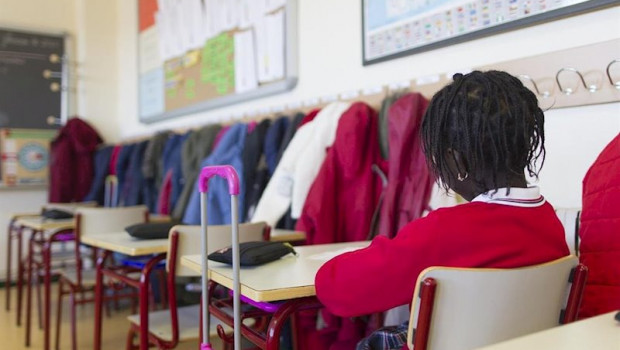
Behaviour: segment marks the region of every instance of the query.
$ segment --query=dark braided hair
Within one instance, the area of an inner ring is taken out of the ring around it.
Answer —
[[[483,192],[498,188],[498,183],[505,182],[512,176],[523,176],[526,168],[530,176],[537,177],[539,171],[536,167],[537,160],[541,157],[541,168],[545,158],[544,135],[544,115],[538,104],[536,96],[515,77],[503,71],[491,71],[485,72],[475,71],[466,75],[456,74],[453,82],[434,95],[424,115],[421,131],[425,155],[430,168],[447,190],[449,183],[454,183],[456,176],[450,170],[445,158],[449,148],[459,152],[467,164],[467,171],[478,189]]]

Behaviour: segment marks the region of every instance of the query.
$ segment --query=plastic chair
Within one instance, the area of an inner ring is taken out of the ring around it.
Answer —
[[[59,349],[59,339],[62,314],[62,297],[70,294],[71,307],[72,349],[76,349],[77,340],[76,325],[76,305],[94,301],[94,298],[85,298],[83,293],[95,290],[96,272],[95,267],[84,270],[80,247],[81,238],[90,235],[123,231],[129,225],[148,221],[148,208],[144,206],[136,206],[132,207],[112,208],[77,208],[75,219],[75,257],[77,264],[76,269],[65,269],[61,271],[59,281],[58,306],[56,332],[56,349]],[[136,297],[136,292],[128,295],[114,296],[114,300],[123,297]],[[130,268],[125,268],[125,273],[140,272]],[[81,299],[76,298],[77,293],[81,293]],[[97,250],[93,248],[93,255],[96,256]]]
[[[409,324],[407,344],[409,349],[422,350],[469,350],[561,325],[575,320],[577,315],[587,274],[587,268],[579,263],[575,256],[571,255],[551,262],[528,267],[511,269],[461,268],[432,267],[425,270],[419,276],[412,303],[413,307]]]
[[[580,221],[581,209],[575,208],[560,208],[556,210],[556,214],[564,227],[566,240],[568,246],[571,254],[578,256],[579,254],[579,233]]]
[[[149,343],[153,344],[160,349],[172,349],[180,342],[185,342],[199,339],[200,333],[200,305],[177,307],[176,298],[175,281],[176,277],[200,277],[198,273],[180,264],[181,257],[185,255],[195,255],[201,253],[201,226],[176,225],[171,229],[169,239],[169,249],[166,258],[167,278],[169,301],[169,310],[162,310],[149,313]],[[219,225],[217,226],[210,226],[208,235],[210,251],[215,251],[231,245],[231,225]],[[257,241],[269,238],[269,227],[263,222],[255,223],[239,224],[240,242]],[[137,349],[132,340],[140,333],[140,318],[138,314],[127,317],[131,323],[127,338],[126,349]],[[216,322],[212,322],[213,330],[217,326]]]

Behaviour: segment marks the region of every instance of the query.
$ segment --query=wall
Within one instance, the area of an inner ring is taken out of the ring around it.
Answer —
[[[105,136],[113,135],[117,132],[116,113],[118,109],[116,94],[118,88],[116,76],[118,71],[116,63],[118,55],[116,48],[117,34],[116,18],[116,2],[103,0],[0,0],[0,27],[22,28],[43,31],[66,32],[68,36],[68,52],[70,59],[70,72],[73,77],[69,85],[70,100],[69,115],[79,115],[90,122]],[[38,211],[47,200],[47,190],[0,190],[0,231],[7,227],[10,213]],[[0,238],[0,280],[3,280],[6,272],[6,238],[3,234]]]
[[[361,63],[361,0],[299,0],[299,85],[292,92],[217,110],[209,111],[148,125],[139,123],[137,115],[136,26],[136,1],[117,0],[119,14],[118,23],[119,110],[116,122],[118,133],[113,140],[152,134],[157,130],[192,126],[217,121],[239,112],[355,89],[464,68],[480,66],[588,44],[620,37],[620,6],[527,28],[365,67]],[[581,180],[589,166],[606,143],[620,131],[620,103],[548,111],[546,125],[548,157],[540,178],[540,184],[546,197],[558,207],[579,207],[581,200]]]

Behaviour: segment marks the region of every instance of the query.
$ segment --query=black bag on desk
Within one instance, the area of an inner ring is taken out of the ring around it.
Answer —
[[[296,254],[293,248],[290,244],[281,242],[256,241],[252,242],[244,242],[239,245],[240,266],[254,266],[264,264],[278,259],[290,253]],[[208,255],[208,259],[211,260],[228,264],[232,264],[232,247],[228,247],[212,253]]]
[[[125,228],[125,231],[131,236],[135,238],[142,239],[161,239],[168,238],[170,229],[174,226],[180,224],[173,220],[172,222],[158,223],[141,223],[132,225]]]
[[[70,219],[74,217],[74,215],[70,212],[58,209],[44,209],[42,213],[42,216],[47,219]]]

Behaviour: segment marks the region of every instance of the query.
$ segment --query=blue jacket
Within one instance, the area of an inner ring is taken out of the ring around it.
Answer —
[[[144,178],[141,170],[144,154],[148,141],[144,141],[135,145],[131,154],[129,166],[126,173],[123,190],[120,192],[121,198],[121,203],[125,206],[131,206],[143,204],[145,199],[144,192]]]
[[[181,156],[181,152],[182,146],[190,133],[187,133],[183,135],[176,134],[170,137],[164,148],[162,157],[163,165],[163,172],[164,178],[169,171],[172,171],[172,189],[170,195],[170,208],[174,208],[177,200],[182,190]]]
[[[83,201],[96,201],[99,205],[103,205],[104,201],[105,179],[109,171],[111,155],[114,147],[112,146],[106,146],[97,150],[93,157],[94,167],[94,177],[88,194],[83,199]]]
[[[119,202],[113,204],[120,205],[120,199],[124,197],[122,193],[125,187],[124,186],[127,171],[128,171],[131,155],[136,144],[129,144],[122,147],[118,155],[116,166],[116,175],[118,180],[117,185],[117,190]]]
[[[264,142],[264,153],[270,177],[274,172],[279,160],[278,155],[283,140],[290,123],[289,117],[284,116],[275,120],[271,125],[267,131]]]
[[[200,169],[206,166],[217,165],[232,165],[236,170],[239,176],[240,184],[240,193],[238,197],[239,211],[239,222],[243,222],[244,218],[242,214],[245,212],[243,206],[245,192],[243,174],[242,152],[247,132],[247,125],[243,124],[235,124],[227,131],[219,142],[214,150],[200,165]],[[227,183],[224,179],[218,177],[212,179],[209,183],[209,189],[207,195],[207,203],[208,225],[215,225],[230,224],[231,220],[230,202]],[[196,181],[193,185],[196,190],[193,192],[183,218],[183,222],[187,224],[200,224],[200,197]]]

